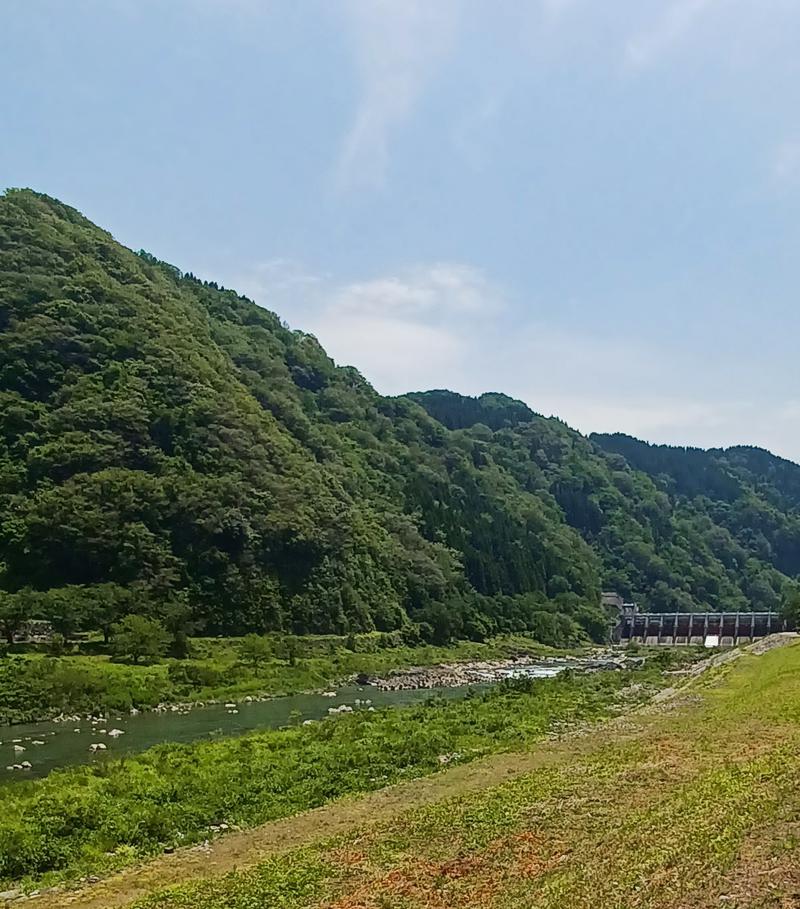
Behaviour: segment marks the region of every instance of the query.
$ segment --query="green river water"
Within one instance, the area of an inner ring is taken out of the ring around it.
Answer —
[[[93,721],[83,718],[77,722],[43,722],[0,727],[0,779],[22,780],[45,775],[56,768],[82,763],[98,762],[143,750],[163,742],[188,742],[220,736],[233,736],[256,730],[277,728],[308,719],[316,720],[328,716],[329,708],[347,704],[355,710],[369,708],[366,704],[357,705],[355,700],[370,700],[373,707],[406,706],[424,701],[435,695],[450,699],[463,698],[470,689],[482,689],[494,682],[480,685],[395,691],[385,691],[369,686],[350,685],[336,689],[336,697],[326,697],[319,693],[307,693],[236,704],[236,713],[222,704],[212,704],[182,712],[168,710],[164,712],[144,711],[135,716],[110,714],[100,720]],[[552,677],[570,664],[563,662],[532,661],[519,668],[514,674],[535,677]],[[107,750],[92,753],[89,746],[94,743],[104,743]],[[24,761],[31,763],[30,770],[7,769]],[[114,728],[124,733],[115,738],[107,734]]]

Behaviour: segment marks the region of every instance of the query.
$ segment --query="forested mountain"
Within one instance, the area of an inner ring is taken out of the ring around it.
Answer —
[[[441,391],[390,399],[377,394],[354,367],[336,367],[313,337],[287,327],[277,316],[236,294],[121,246],[74,210],[44,195],[14,190],[0,199],[0,625],[31,615],[47,616],[60,628],[107,627],[123,612],[186,615],[208,634],[266,630],[337,632],[401,628],[436,639],[522,629],[559,643],[586,631],[600,639],[606,626],[597,604],[601,587],[613,587],[658,609],[776,605],[797,573],[800,535],[796,510],[800,468],[751,449],[711,453],[698,488],[692,452],[653,458],[613,436],[591,440],[501,394],[471,399]]]
[[[488,456],[514,476],[521,487],[552,496],[568,524],[578,530],[600,558],[602,584],[656,611],[741,608],[776,609],[795,592],[800,563],[800,466],[759,449],[740,447],[714,451],[650,445],[623,435],[593,435],[589,440],[556,419],[539,417],[519,402],[498,394],[486,394],[475,400],[441,390],[410,395],[446,426],[460,429],[480,438]]]

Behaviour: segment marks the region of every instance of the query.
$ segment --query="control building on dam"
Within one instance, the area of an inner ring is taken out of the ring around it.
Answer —
[[[733,646],[750,642],[770,634],[787,630],[787,623],[781,614],[773,611],[761,612],[742,612],[648,613],[640,612],[636,604],[622,602],[620,598],[612,594],[603,594],[603,603],[619,607],[619,621],[612,633],[612,641],[624,644],[635,642],[650,645],[665,644],[680,645],[697,644],[709,646]]]

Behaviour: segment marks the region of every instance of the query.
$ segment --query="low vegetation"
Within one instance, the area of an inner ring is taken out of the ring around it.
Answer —
[[[497,785],[477,792],[460,792],[454,784],[452,797],[359,828],[351,833],[270,857],[250,869],[174,888],[136,903],[138,909],[248,909],[255,906],[280,906],[284,909],[506,909],[704,909],[722,905],[739,909],[785,909],[796,905],[800,887],[800,797],[796,783],[800,770],[800,645],[736,661],[696,684],[690,695],[671,708],[640,715],[619,728],[602,729],[580,748],[560,747],[549,764],[507,781],[501,761],[496,761]]]
[[[372,790],[402,778],[417,776],[494,752],[527,747],[551,728],[593,720],[644,696],[648,690],[663,683],[659,667],[632,672],[602,673],[506,683],[487,693],[456,702],[431,701],[422,706],[373,712],[364,710],[311,725],[189,745],[163,745],[127,759],[57,771],[38,781],[8,783],[0,789],[3,811],[0,821],[0,880],[89,874],[123,865],[136,858],[208,836],[210,825],[250,826],[316,806],[342,795]]]

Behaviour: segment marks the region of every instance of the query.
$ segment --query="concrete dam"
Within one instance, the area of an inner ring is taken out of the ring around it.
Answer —
[[[709,646],[733,646],[750,642],[771,634],[787,630],[787,623],[779,613],[770,611],[766,612],[641,613],[635,608],[627,608],[621,613],[619,622],[612,634],[613,642],[625,644],[634,642],[650,645],[665,644],[680,645],[697,644]]]

